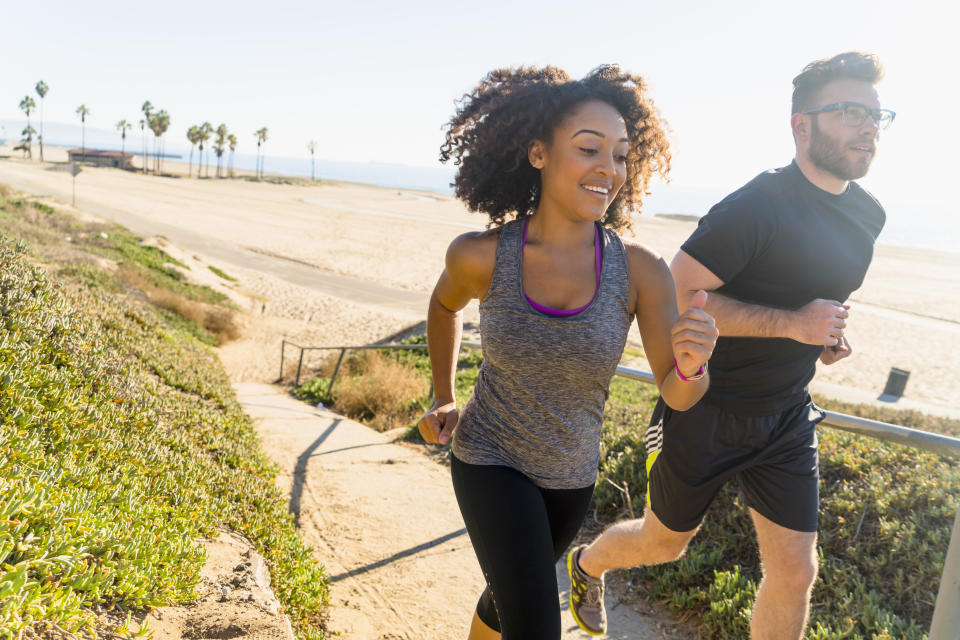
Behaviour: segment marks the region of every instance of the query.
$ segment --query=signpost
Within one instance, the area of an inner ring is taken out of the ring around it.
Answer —
[[[72,161],[69,165],[69,169],[72,176],[73,187],[72,190],[72,206],[75,207],[76,203],[75,193],[76,177],[82,170],[82,169],[77,163]]]

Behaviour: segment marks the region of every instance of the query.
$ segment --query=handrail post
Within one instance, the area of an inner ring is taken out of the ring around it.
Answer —
[[[331,392],[332,388],[335,381],[345,354],[346,348],[341,349],[339,357],[334,370],[331,376],[326,395],[329,399]]]
[[[301,346],[300,352],[295,383],[295,386],[298,387],[300,386],[300,380],[303,358],[305,349]]]
[[[286,340],[282,339],[281,351],[280,370],[277,382],[282,382],[283,376],[283,371],[284,359]]]
[[[953,527],[944,564],[944,568],[937,597],[930,629],[929,640],[957,640],[960,636],[960,508],[958,508]]]

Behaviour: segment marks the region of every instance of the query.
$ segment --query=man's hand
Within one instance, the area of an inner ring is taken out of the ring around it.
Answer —
[[[789,337],[801,343],[829,347],[836,347],[842,339],[848,316],[849,306],[836,301],[817,298],[795,311],[791,315],[791,329]]]
[[[841,337],[837,345],[830,347],[824,347],[819,359],[824,365],[831,365],[852,354],[852,348],[845,337]]]
[[[674,325],[671,331],[671,341],[678,370],[686,377],[694,376],[703,364],[707,362],[711,356],[719,334],[713,317],[706,313],[703,309],[708,297],[707,291],[699,290],[694,295],[688,307]]]
[[[457,424],[459,416],[455,401],[443,402],[437,400],[429,411],[420,418],[418,425],[420,433],[425,442],[435,444],[447,444]]]

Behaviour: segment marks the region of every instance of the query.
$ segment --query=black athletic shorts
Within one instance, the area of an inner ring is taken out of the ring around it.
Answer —
[[[744,416],[701,402],[686,411],[674,411],[659,398],[646,434],[648,485],[647,501],[657,517],[670,529],[679,532],[692,530],[700,524],[708,507],[723,484],[730,478],[736,477],[747,505],[778,525],[797,531],[816,532],[818,524],[819,472],[816,425],[826,415],[809,400],[780,413],[767,416]]]

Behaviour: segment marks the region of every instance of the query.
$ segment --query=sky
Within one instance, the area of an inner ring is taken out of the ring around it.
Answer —
[[[456,101],[494,67],[555,64],[577,78],[599,64],[616,63],[647,78],[651,95],[671,127],[674,186],[734,189],[764,169],[787,164],[794,153],[789,128],[791,80],[809,61],[853,49],[877,53],[885,64],[887,79],[878,86],[882,105],[898,112],[896,122],[881,136],[880,151],[864,184],[881,199],[958,209],[951,199],[957,128],[948,118],[960,102],[958,85],[960,14],[957,1],[791,2],[744,0],[658,3],[490,0],[486,2],[246,2],[169,2],[151,5],[105,0],[90,4],[49,0],[31,3],[0,2],[0,120],[21,118],[18,103],[42,78],[50,87],[43,110],[46,122],[77,123],[76,107],[89,107],[88,126],[110,130],[120,118],[136,122],[145,99],[171,113],[170,138],[186,146],[185,131],[191,124],[223,122],[240,137],[240,152],[255,152],[254,130],[269,127],[266,154],[307,157],[307,141],[318,141],[318,159],[436,166],[445,123],[454,112]]]

